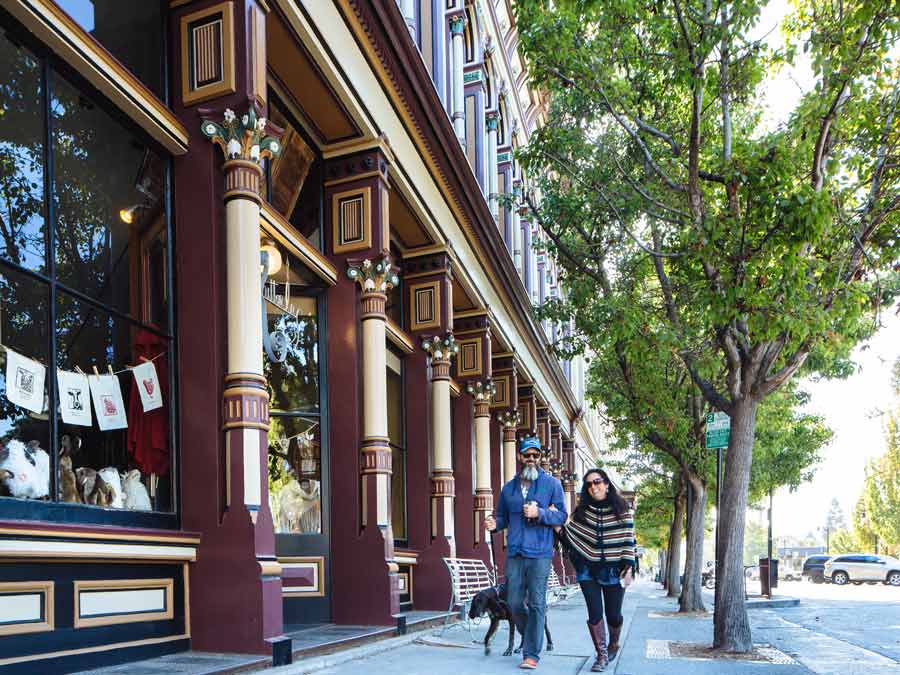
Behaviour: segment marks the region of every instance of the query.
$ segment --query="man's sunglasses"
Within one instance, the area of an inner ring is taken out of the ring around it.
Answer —
[[[537,460],[540,459],[541,455],[540,453],[532,452],[528,453],[523,453],[523,458],[528,459],[533,459]]]
[[[596,478],[591,480],[587,480],[584,482],[588,485],[591,485],[598,486],[606,483],[606,480],[602,478]]]

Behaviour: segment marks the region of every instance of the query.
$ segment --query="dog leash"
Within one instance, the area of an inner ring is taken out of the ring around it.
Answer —
[[[495,576],[495,583],[499,583],[499,575],[496,564],[494,552],[494,541],[495,531],[489,531],[489,539],[488,543],[489,549],[492,568],[494,572]],[[495,512],[491,514],[491,518],[496,518]]]

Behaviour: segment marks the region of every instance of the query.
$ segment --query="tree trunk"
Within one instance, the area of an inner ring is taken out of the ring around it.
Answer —
[[[688,488],[687,495],[688,501],[686,525],[686,554],[684,578],[684,582],[679,602],[679,612],[699,612],[706,611],[702,597],[702,572],[705,514],[707,499],[706,487],[700,477],[692,471],[686,471],[684,477]]]
[[[659,555],[660,566],[659,571],[659,576],[661,585],[664,590],[667,586],[668,572],[668,565],[667,550],[660,550]]]
[[[750,397],[735,401],[732,411],[730,440],[726,455],[719,518],[720,533],[716,558],[716,578],[714,620],[714,648],[726,652],[747,653],[752,649],[751,634],[745,605],[743,558],[745,520],[758,400]]]
[[[670,529],[667,557],[668,561],[667,590],[667,597],[679,597],[681,593],[680,568],[681,545],[685,507],[685,498],[683,485],[680,476],[677,480],[678,491],[674,501],[673,517]]]

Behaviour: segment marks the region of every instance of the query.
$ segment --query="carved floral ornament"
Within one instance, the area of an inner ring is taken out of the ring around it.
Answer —
[[[251,105],[247,112],[239,118],[231,109],[225,109],[223,125],[210,120],[202,120],[201,132],[214,143],[220,147],[228,160],[239,159],[257,162],[267,157],[273,157],[279,153],[281,148],[277,138],[265,134],[267,122],[266,118],[257,118],[255,110]]]
[[[374,263],[369,259],[365,259],[358,263],[348,263],[347,278],[359,283],[364,292],[379,292],[383,293],[399,284],[399,277],[393,270],[390,256],[385,255],[382,259]]]
[[[427,337],[421,342],[422,349],[428,353],[432,360],[448,360],[459,353],[459,346],[456,342],[452,333],[449,333],[443,338],[437,335],[431,337]]]
[[[510,428],[519,426],[521,422],[521,418],[518,410],[506,410],[498,414],[497,418],[504,427]]]
[[[492,380],[489,379],[485,381],[478,380],[480,381],[469,382],[466,387],[466,392],[473,396],[476,401],[482,401],[492,399],[496,393],[496,386]]]

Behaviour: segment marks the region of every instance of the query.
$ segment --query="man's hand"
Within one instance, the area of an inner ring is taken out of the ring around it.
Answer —
[[[493,532],[497,526],[495,518],[490,515],[485,517],[484,522],[484,526],[487,531]]]
[[[523,509],[523,513],[526,518],[539,518],[539,508],[537,504],[531,503],[526,503]]]

